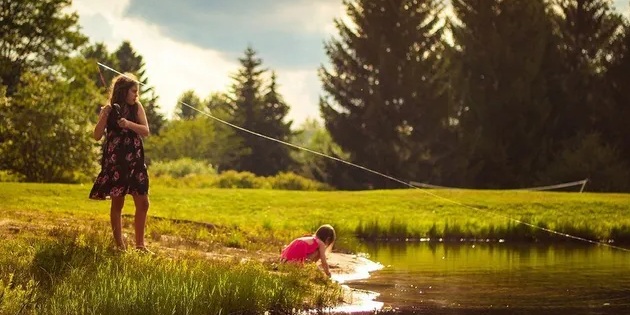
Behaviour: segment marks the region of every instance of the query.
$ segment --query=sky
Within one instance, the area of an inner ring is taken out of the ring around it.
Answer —
[[[238,59],[249,44],[257,51],[265,67],[277,71],[279,90],[291,108],[288,117],[297,126],[309,117],[320,119],[318,101],[321,94],[321,85],[317,72],[321,65],[329,63],[322,44],[336,34],[333,20],[340,17],[347,21],[341,0],[119,0],[74,0],[71,9],[78,12],[83,33],[89,37],[92,43],[104,42],[112,52],[125,40],[129,40],[136,51],[143,56],[150,85],[154,86],[160,99],[159,105],[167,117],[171,117],[178,98],[184,91],[192,89],[202,98],[206,98],[212,92],[225,91],[231,82],[230,76],[239,68]],[[629,0],[615,0],[615,4],[627,15]]]

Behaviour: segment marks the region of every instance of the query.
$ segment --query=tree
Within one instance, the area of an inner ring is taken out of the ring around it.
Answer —
[[[251,46],[246,48],[244,57],[239,59],[241,67],[236,74],[232,76],[234,82],[231,88],[231,92],[233,99],[233,115],[230,122],[248,130],[257,131],[256,124],[260,116],[261,102],[261,97],[260,92],[262,84],[261,75],[266,71],[258,68],[262,65],[262,60],[256,57],[256,53]],[[243,155],[232,168],[238,171],[248,171],[253,172],[257,167],[258,162],[253,152],[258,150],[258,146],[268,144],[260,142],[257,136],[248,133],[240,132],[243,141],[243,145],[250,150],[249,154]]]
[[[25,72],[15,94],[0,104],[0,117],[2,117],[0,132],[0,138],[5,139],[0,145],[0,168],[10,170],[23,175],[28,182],[77,182],[82,175],[92,174],[97,170],[98,150],[91,138],[92,125],[90,119],[93,102],[105,101],[91,79],[96,70],[82,58],[74,58],[66,61],[61,65],[61,70],[48,75]]]
[[[256,56],[256,52],[250,45],[245,51],[245,56],[239,59],[241,66],[237,73],[232,76],[234,82],[231,88],[231,105],[225,106],[225,112],[232,114],[230,122],[245,129],[267,135],[284,141],[290,137],[290,123],[283,123],[288,108],[276,90],[275,76],[272,76],[272,81],[267,92],[263,93],[263,85],[262,76],[266,70],[261,68],[262,60]],[[243,145],[249,152],[241,151],[243,154],[231,168],[240,171],[248,171],[260,176],[274,175],[279,172],[288,169],[291,159],[288,153],[268,140],[247,132],[239,131],[239,135],[243,140]],[[270,150],[272,148],[277,149],[276,151]]]
[[[578,133],[585,133],[602,130],[608,123],[608,118],[601,113],[607,110],[601,105],[607,103],[600,101],[607,98],[606,91],[607,82],[602,81],[602,76],[605,72],[606,64],[606,59],[613,55],[614,40],[619,33],[622,22],[621,16],[613,10],[607,0],[555,0],[553,3],[560,9],[554,16],[555,31],[560,40],[559,47],[563,57],[561,73],[564,88],[561,102],[558,102],[555,115],[558,119],[554,134],[563,139],[571,139]]]
[[[176,117],[180,119],[187,120],[191,120],[197,117],[199,113],[198,110],[201,110],[202,106],[202,102],[193,90],[188,90],[183,93],[178,99],[176,107]],[[188,104],[190,106],[183,105],[182,103]],[[192,108],[188,106],[194,107]]]
[[[325,93],[320,102],[320,108],[327,129],[336,143],[345,151],[349,153],[351,162],[400,178],[417,180],[431,176],[430,167],[454,150],[449,140],[450,124],[448,102],[446,98],[442,35],[443,29],[439,24],[439,15],[443,7],[442,2],[435,0],[409,1],[402,0],[344,1],[348,15],[356,26],[356,30],[339,20],[335,21],[340,38],[328,41],[324,47],[331,62],[331,69],[321,68],[320,75]],[[356,178],[366,187],[401,187],[401,185],[363,171],[364,178]]]
[[[623,160],[630,161],[630,143],[627,138],[630,133],[630,106],[630,95],[627,93],[630,88],[630,22],[626,21],[624,28],[624,32],[618,37],[614,43],[612,57],[608,62],[606,66],[607,70],[604,81],[609,90],[610,96],[610,103],[604,115],[607,119],[607,124],[603,131],[605,138],[618,147]]]
[[[78,14],[68,12],[71,2],[70,0],[22,0],[20,1],[2,1],[0,8],[0,61],[0,83],[7,87],[6,92],[8,96],[12,96],[16,91],[21,77],[24,72],[38,72],[49,69],[59,61],[86,42],[86,38],[80,33],[78,23]]]
[[[284,122],[289,111],[289,106],[284,102],[283,97],[278,93],[277,77],[275,71],[271,75],[271,81],[263,98],[261,121],[259,124],[258,132],[273,138],[287,142],[289,141],[292,134],[291,127],[292,121]],[[264,161],[265,167],[258,170],[260,175],[274,175],[280,172],[288,169],[296,162],[292,159],[290,148],[283,144],[276,142],[270,142],[266,145],[260,146],[259,152],[254,152],[260,160]]]
[[[456,20],[452,28],[456,48],[453,58],[458,74],[453,86],[460,108],[459,122],[462,135],[461,146],[468,146],[467,151],[470,186],[479,187],[513,188],[532,184],[537,179],[531,174],[546,165],[550,156],[549,148],[553,141],[548,134],[553,118],[551,114],[554,104],[550,101],[559,84],[555,77],[559,60],[551,22],[547,14],[547,5],[541,0],[486,1],[478,0],[454,0],[453,5]]]
[[[301,150],[292,152],[293,159],[297,162],[293,171],[298,174],[314,180],[327,183],[339,189],[358,189],[362,186],[351,177],[360,171],[346,164],[325,157]],[[340,148],[332,139],[329,132],[316,120],[311,119],[307,119],[294,134],[293,143],[298,145],[327,155],[338,159],[347,160],[350,156]]]
[[[98,62],[114,68],[118,68],[118,62],[115,56],[109,53],[106,46],[102,43],[95,43],[95,44],[84,47],[81,52],[86,59],[94,62],[94,66],[98,69],[93,78],[93,82],[97,85],[105,96],[106,96],[109,85],[117,74],[111,71],[102,70],[96,62]],[[100,107],[96,109],[100,111]]]

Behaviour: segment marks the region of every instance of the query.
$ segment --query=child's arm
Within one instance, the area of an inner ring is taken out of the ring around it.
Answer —
[[[102,138],[106,125],[108,116],[112,108],[109,104],[102,108],[99,114],[99,116],[98,121],[93,132],[93,138],[98,141]]]
[[[137,116],[140,123],[135,123],[127,120],[123,118],[119,122],[119,126],[123,128],[127,128],[132,130],[142,137],[148,137],[150,132],[148,124],[145,111],[142,105],[138,103],[138,109]]]
[[[319,251],[321,262],[321,264],[324,270],[325,273],[329,278],[331,275],[327,261],[326,254],[326,246],[323,242],[319,241],[318,243],[319,247]]]

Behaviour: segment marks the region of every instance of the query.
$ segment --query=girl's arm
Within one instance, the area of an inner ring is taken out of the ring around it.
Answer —
[[[325,274],[329,277],[331,276],[330,269],[329,271],[329,266],[327,262],[326,254],[326,250],[327,246],[322,242],[318,240],[319,250],[320,257],[321,261],[321,264],[324,270]]]
[[[93,132],[93,138],[98,141],[102,138],[106,125],[108,116],[111,110],[111,105],[108,104],[102,108],[99,114],[98,122],[97,123]]]
[[[145,111],[142,104],[138,103],[138,109],[137,116],[140,123],[135,123],[127,120],[123,118],[123,119],[119,120],[119,125],[123,128],[127,128],[132,130],[142,137],[146,137],[149,136],[150,132],[147,120]]]

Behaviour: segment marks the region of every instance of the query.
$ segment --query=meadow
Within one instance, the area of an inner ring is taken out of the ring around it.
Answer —
[[[89,185],[14,183],[0,183],[0,280],[0,313],[21,314],[86,313],[200,314],[205,313],[287,313],[294,309],[313,309],[338,304],[342,295],[338,286],[326,279],[316,267],[296,268],[276,263],[280,249],[294,237],[313,232],[320,224],[329,223],[337,228],[339,240],[336,250],[351,251],[354,243],[362,241],[415,240],[429,238],[433,241],[483,240],[513,242],[563,242],[572,240],[506,219],[512,218],[579,237],[623,244],[630,244],[630,194],[560,193],[516,191],[424,190],[412,189],[364,191],[297,191],[262,189],[176,188],[157,182],[151,189],[151,203],[147,231],[148,245],[157,255],[145,255],[131,251],[122,254],[112,248],[109,224],[109,202],[88,200]],[[133,237],[133,201],[128,197],[124,211],[124,231],[131,248]]]

